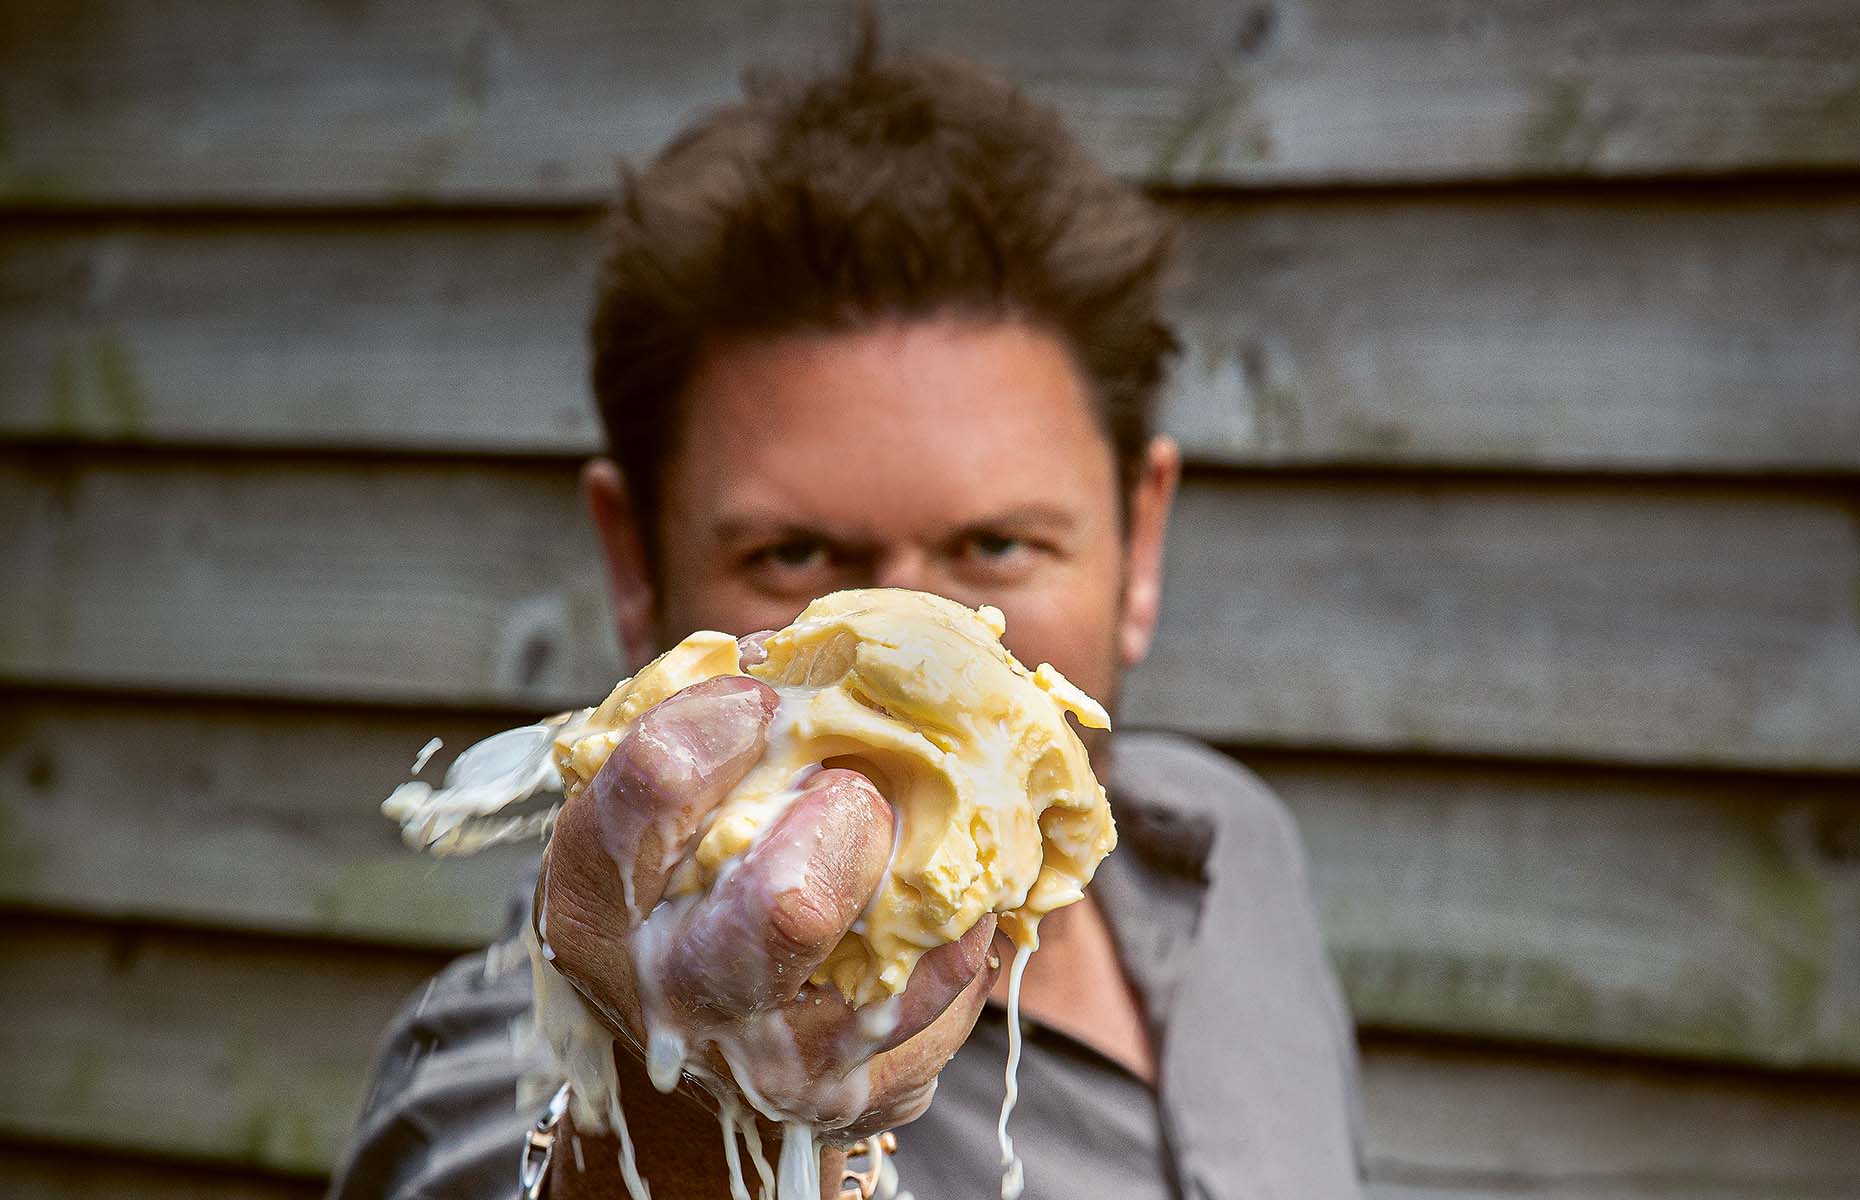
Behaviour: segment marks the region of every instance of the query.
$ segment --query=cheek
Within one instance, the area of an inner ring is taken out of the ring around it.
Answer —
[[[1069,680],[1108,706],[1114,699],[1116,674],[1116,594],[1103,586],[1065,590],[1039,597],[1018,597],[1011,607],[1002,604],[1008,627],[1006,641],[1008,647],[1029,669],[1048,661]]]
[[[685,576],[684,585],[667,589],[663,614],[663,644],[668,646],[695,630],[713,629],[739,636],[767,629],[778,629],[792,622],[805,604],[797,602],[773,601],[766,595],[747,586],[729,572],[720,570],[708,573],[693,572]]]

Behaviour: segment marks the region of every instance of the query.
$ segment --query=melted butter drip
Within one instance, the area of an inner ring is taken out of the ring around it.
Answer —
[[[1009,1050],[1005,1073],[1005,1092],[997,1127],[997,1134],[1003,1172],[1001,1190],[1002,1200],[1019,1200],[1024,1184],[1023,1166],[1007,1129],[1009,1119],[1018,1098],[1018,1075],[1023,1041],[1020,1016],[1020,993],[1025,967],[1037,943],[1018,945],[1010,970],[1008,1009],[1008,1024]]]

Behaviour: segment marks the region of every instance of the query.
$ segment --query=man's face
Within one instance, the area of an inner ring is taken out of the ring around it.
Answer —
[[[1120,518],[1115,458],[1078,374],[1058,339],[1020,324],[947,321],[908,322],[859,332],[736,339],[710,348],[683,397],[681,433],[665,477],[661,502],[661,571],[652,595],[653,633],[660,647],[699,627],[739,633],[785,625],[815,596],[843,588],[890,586],[928,590],[970,605],[996,605],[1007,617],[1006,645],[1029,666],[1049,661],[1089,693],[1111,701],[1120,667],[1142,657],[1152,623],[1161,531],[1174,481],[1173,448],[1160,440],[1134,504],[1129,539]],[[628,585],[616,563],[616,589]]]

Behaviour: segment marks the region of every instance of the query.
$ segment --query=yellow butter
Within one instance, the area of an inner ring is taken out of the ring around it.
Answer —
[[[1048,664],[1029,672],[1000,644],[1005,622],[997,609],[974,609],[923,592],[867,588],[816,599],[791,625],[767,638],[768,659],[745,672],[775,688],[782,701],[763,757],[710,817],[687,867],[674,872],[674,888],[706,887],[723,863],[745,852],[786,807],[797,775],[813,765],[850,766],[870,777],[898,814],[899,833],[891,868],[860,920],[814,976],[817,983],[832,982],[856,1005],[902,991],[917,960],[927,950],[961,937],[988,911],[1020,945],[1032,944],[1041,915],[1074,901],[1117,839],[1108,803],[1067,712],[1089,727],[1109,727],[1105,710]],[[557,738],[554,754],[570,798],[586,785],[636,716],[687,685],[720,675],[740,673],[735,639],[723,633],[695,633],[615,689],[605,702]]]

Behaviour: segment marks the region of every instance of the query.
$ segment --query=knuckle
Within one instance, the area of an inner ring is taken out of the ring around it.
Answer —
[[[771,949],[787,957],[806,956],[818,950],[830,940],[836,939],[840,931],[839,915],[825,897],[803,889],[789,889],[775,896],[768,910],[767,927]]]

